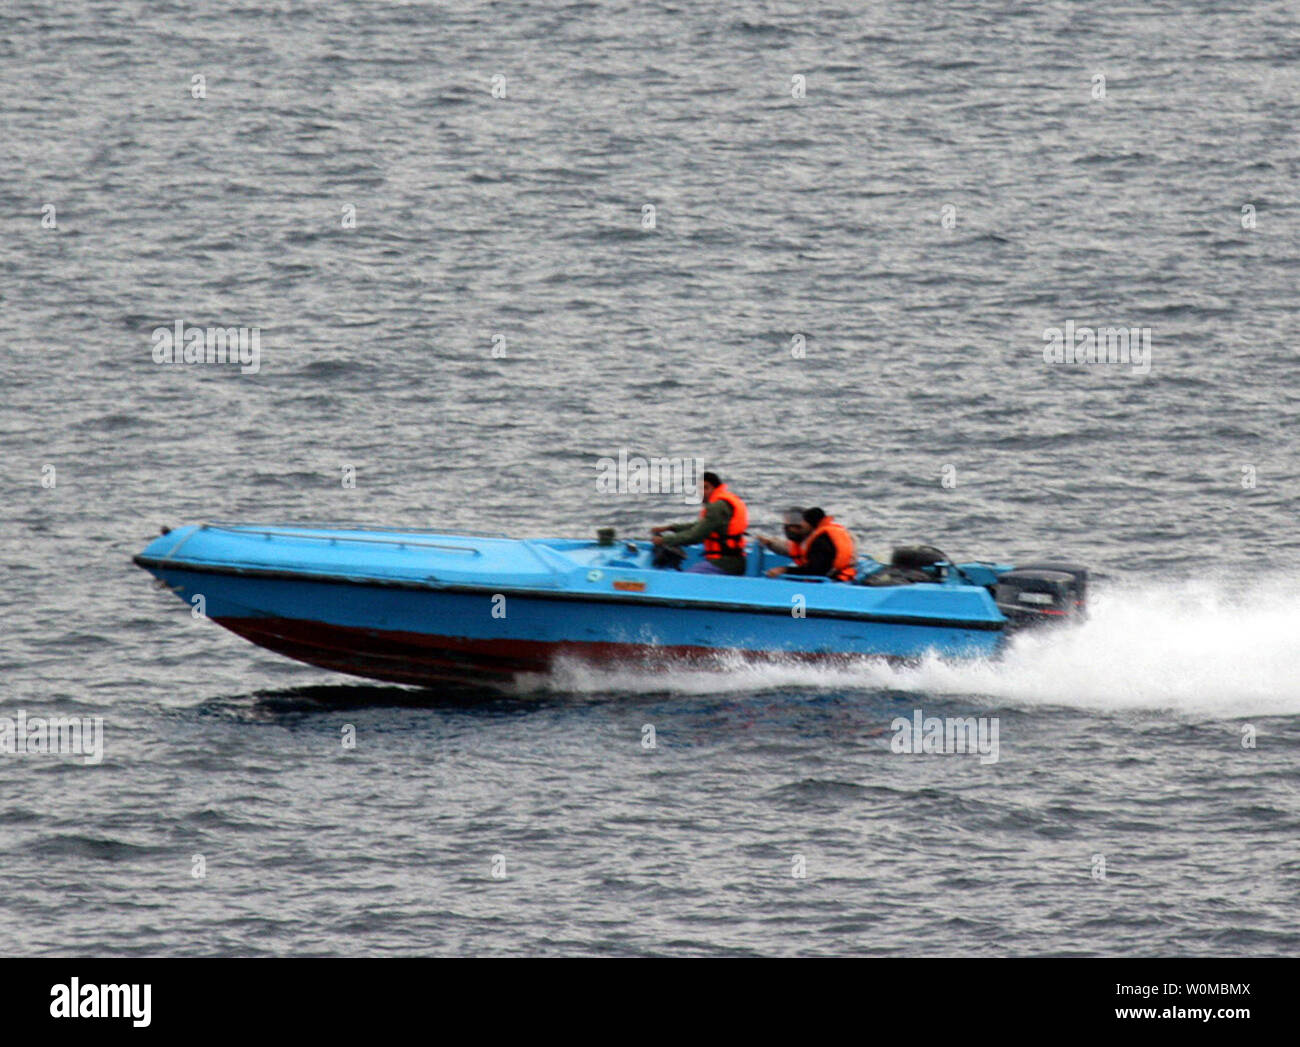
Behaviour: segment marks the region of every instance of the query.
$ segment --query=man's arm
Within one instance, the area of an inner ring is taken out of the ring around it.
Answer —
[[[674,533],[663,535],[660,542],[661,546],[672,547],[701,543],[708,535],[721,528],[724,529],[731,516],[731,507],[729,503],[719,500],[710,503],[706,506],[705,515],[689,525],[674,525]]]

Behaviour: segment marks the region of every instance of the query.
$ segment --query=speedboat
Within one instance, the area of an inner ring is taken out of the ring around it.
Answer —
[[[487,536],[309,526],[208,523],[166,530],[133,559],[200,614],[259,646],[315,666],[384,681],[422,686],[448,682],[499,685],[526,674],[547,673],[565,659],[657,669],[682,664],[726,668],[738,657],[753,661],[830,660],[864,657],[911,660],[933,652],[946,657],[992,657],[1016,628],[1077,618],[1086,610],[1087,570],[1070,563],[1048,562],[1021,566],[984,562],[954,563],[931,545],[896,549],[889,565],[863,557],[854,584],[804,576],[766,577],[766,570],[791,562],[751,541],[744,576],[690,573],[702,550],[692,546],[677,570],[657,565],[652,542],[619,540],[607,529],[594,540]]]

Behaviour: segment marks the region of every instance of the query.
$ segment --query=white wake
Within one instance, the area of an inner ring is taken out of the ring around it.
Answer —
[[[1300,715],[1300,584],[1289,582],[1254,583],[1200,582],[1114,586],[1092,594],[1089,620],[1081,625],[1017,636],[997,660],[961,661],[928,657],[915,666],[893,666],[870,658],[835,667],[796,663],[751,665],[738,658],[721,658],[715,670],[676,668],[665,671],[647,667],[598,668],[578,663],[564,665],[543,683],[547,690],[590,694],[618,692],[704,695],[785,689],[828,690],[889,690],[957,696],[1019,706],[1069,706],[1100,710],[1165,709],[1210,716]]]

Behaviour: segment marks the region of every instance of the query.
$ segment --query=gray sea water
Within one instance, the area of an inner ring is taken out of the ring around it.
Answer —
[[[790,954],[949,955],[1273,955],[1300,949],[1300,592],[1297,288],[1300,277],[1300,14],[1291,2],[830,3],[24,2],[0,8],[0,609],[0,715],[103,717],[104,760],[0,753],[1,953],[13,955]],[[607,524],[629,535],[689,514],[678,497],[598,494],[597,459],[618,454],[702,457],[748,499],[761,525],[792,501],[826,506],[874,552],[924,539],[964,558],[1072,557],[1100,572],[1091,621],[1079,631],[1026,640],[999,663],[668,674],[571,667],[529,691],[481,702],[355,682],[275,657],[199,620],[129,563],[160,526],[209,519],[313,521],[584,536]],[[890,721],[922,714],[998,718],[1000,759],[893,753]],[[176,324],[260,329],[258,367],[155,363],[153,330]],[[1147,329],[1150,357],[1126,364],[1049,363],[1047,332],[1067,326]]]

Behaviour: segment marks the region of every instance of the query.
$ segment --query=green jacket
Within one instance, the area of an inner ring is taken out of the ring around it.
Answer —
[[[690,522],[670,525],[670,533],[661,536],[663,546],[674,547],[700,543],[713,532],[720,532],[724,537],[732,515],[732,507],[727,501],[717,500],[704,505],[704,516]],[[743,574],[745,565],[744,555],[721,556],[711,561],[727,574]]]

